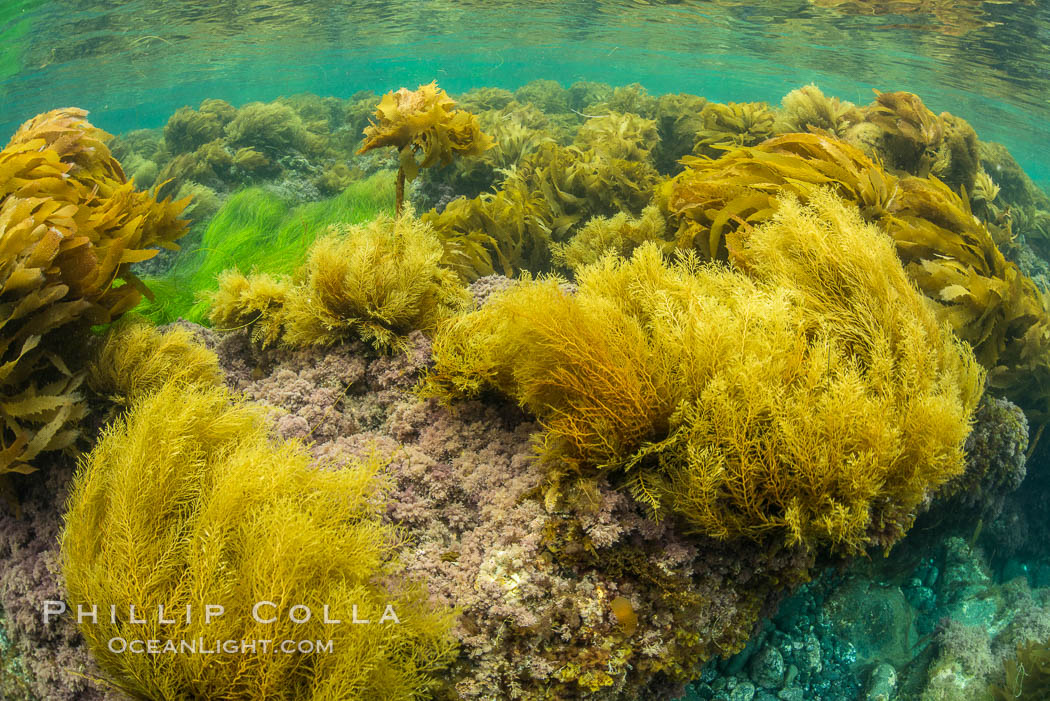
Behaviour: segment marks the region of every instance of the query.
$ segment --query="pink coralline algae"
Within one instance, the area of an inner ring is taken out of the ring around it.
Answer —
[[[621,491],[600,483],[584,506],[551,513],[540,500],[545,470],[535,461],[531,438],[540,428],[515,406],[500,402],[464,402],[448,408],[411,392],[429,361],[429,342],[420,334],[413,335],[408,353],[380,357],[360,343],[310,350],[257,349],[241,331],[221,338],[199,328],[200,337],[217,351],[231,386],[249,398],[275,407],[275,431],[283,437],[307,440],[316,456],[332,465],[376,450],[388,460],[388,518],[403,529],[407,543],[398,574],[425,583],[436,606],[453,606],[461,613],[456,631],[462,647],[445,697],[468,699],[593,699],[676,698],[709,658],[739,651],[762,616],[768,614],[792,585],[804,579],[813,562],[803,552],[720,542],[682,535],[671,521],[653,521]],[[637,617],[637,625],[623,625],[612,601]]]
[[[18,482],[19,515],[6,508],[0,511],[0,557],[4,564],[0,577],[0,628],[4,632],[0,644],[0,698],[11,701],[18,699],[47,699],[51,701],[100,701],[126,698],[110,691],[99,681],[101,673],[95,665],[72,618],[58,617],[45,624],[43,618],[44,602],[65,599],[60,581],[60,558],[58,541],[69,481],[73,473],[71,460],[59,456]]]

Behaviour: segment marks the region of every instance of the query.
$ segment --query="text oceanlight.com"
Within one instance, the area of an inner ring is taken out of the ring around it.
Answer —
[[[276,641],[270,639],[209,641],[202,638],[191,640],[128,639],[120,637],[115,637],[108,640],[107,647],[114,654],[230,654],[311,654],[316,653],[329,654],[333,653],[333,640],[293,640],[289,639]]]

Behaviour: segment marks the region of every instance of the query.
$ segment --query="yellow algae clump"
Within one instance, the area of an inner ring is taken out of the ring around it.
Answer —
[[[301,443],[272,441],[264,409],[235,401],[222,389],[171,383],[136,403],[127,414],[105,429],[93,451],[82,460],[72,486],[61,542],[62,571],[70,610],[99,608],[105,613],[79,621],[80,630],[109,682],[135,698],[188,698],[253,701],[259,699],[425,699],[439,683],[437,675],[456,655],[456,645],[451,636],[452,612],[433,606],[420,585],[396,578],[395,559],[403,544],[395,528],[382,523],[384,483],[377,473],[382,464],[375,457],[345,465],[317,465]],[[151,644],[159,654],[135,654],[137,645]],[[276,646],[293,640],[293,654]],[[221,641],[238,641],[233,649]]]
[[[447,401],[493,389],[512,397],[543,423],[540,451],[550,477],[545,502],[553,509],[579,480],[606,473],[657,513],[676,513],[698,533],[723,539],[748,538],[857,552],[870,545],[888,546],[904,534],[929,494],[964,469],[962,448],[984,376],[968,347],[958,341],[908,279],[887,236],[862,220],[856,207],[826,189],[811,193],[809,205],[784,197],[767,223],[742,234],[738,270],[702,262],[689,252],[669,266],[655,243],[640,245],[628,261],[611,254],[576,271],[578,290],[569,295],[554,278],[522,281],[470,314],[453,317],[440,326],[434,342],[435,367],[422,385],[423,392]]]
[[[223,379],[217,355],[195,340],[191,332],[180,327],[161,332],[147,322],[137,320],[130,323],[122,323],[110,329],[94,357],[87,366],[87,385],[98,394],[109,398],[124,407],[128,407],[150,394],[169,384],[209,386],[219,386]]]
[[[355,338],[363,339],[378,350],[402,347],[406,334],[416,330],[431,331],[440,320],[469,303],[469,295],[454,272],[439,265],[444,249],[431,227],[407,212],[395,219],[382,215],[366,225],[334,226],[310,248],[306,262],[291,280],[259,274],[246,275],[230,270],[219,277],[219,288],[212,298],[211,321],[223,330],[251,326],[253,338],[267,346],[280,341],[289,346],[330,345]]]

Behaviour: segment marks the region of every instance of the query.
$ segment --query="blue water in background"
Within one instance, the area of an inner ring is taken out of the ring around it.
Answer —
[[[977,1],[935,4],[958,8],[962,16],[857,14],[852,4],[874,13],[888,2],[700,2],[685,0],[590,0],[513,2],[426,0],[417,2],[239,1],[215,3],[163,0],[125,2],[4,0],[0,12],[0,135],[10,134],[19,123],[40,112],[69,105],[89,109],[93,123],[112,132],[163,125],[176,108],[214,97],[236,104],[304,92],[345,98],[362,88],[380,92],[435,80],[452,94],[482,85],[513,89],[535,78],[555,79],[566,86],[581,79],[621,85],[639,81],[650,93],[689,92],[717,101],[767,101],[775,105],[790,90],[813,81],[826,93],[864,105],[873,99],[872,89],[915,91],[934,112],[947,111],[969,120],[983,140],[1003,142],[1035,181],[1050,185],[1050,4],[1030,2],[984,3]]]

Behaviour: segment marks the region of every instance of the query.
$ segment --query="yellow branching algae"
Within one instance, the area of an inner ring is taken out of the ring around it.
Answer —
[[[718,153],[720,147],[733,146],[748,146],[758,144],[773,135],[776,115],[767,103],[752,102],[748,103],[707,103],[700,114],[704,124],[695,134],[694,152],[698,154],[713,155]]]
[[[290,346],[329,345],[354,338],[365,340],[378,349],[398,348],[407,332],[432,329],[440,319],[467,305],[470,298],[455,273],[438,265],[444,253],[440,241],[430,227],[408,212],[395,219],[383,215],[366,225],[334,227],[311,247],[307,260],[293,280],[229,271],[220,276],[218,290],[212,297],[211,321],[223,330],[251,326],[254,339],[268,345],[281,341]]]
[[[573,270],[594,263],[606,253],[612,252],[628,258],[635,248],[649,240],[664,245],[666,237],[666,222],[658,206],[651,205],[646,207],[638,217],[632,217],[624,212],[611,217],[595,217],[589,220],[564,244],[555,243],[551,245],[552,256],[557,265]]]
[[[685,172],[661,185],[658,199],[667,214],[679,248],[698,249],[704,257],[725,259],[733,245],[732,233],[742,225],[765,221],[775,210],[775,199],[785,192],[807,199],[819,188],[828,187],[858,205],[863,216],[890,235],[910,277],[929,298],[937,302],[940,315],[950,322],[956,333],[974,347],[977,357],[990,372],[990,384],[1024,408],[1032,419],[1044,419],[1050,411],[1050,314],[1039,290],[1014,264],[1006,261],[986,227],[972,215],[969,203],[936,178],[891,175],[856,148],[822,133],[782,135],[755,147],[733,149],[718,159],[687,158]]]
[[[216,355],[196,341],[188,330],[181,328],[172,328],[162,333],[144,321],[131,321],[111,328],[87,367],[87,385],[97,394],[108,398],[125,408],[130,406],[168,384],[185,385],[218,386],[223,380]]]
[[[77,391],[84,377],[75,363],[78,344],[68,342],[88,324],[107,323],[138,304],[145,289],[129,268],[157,254],[156,246],[175,249],[174,241],[186,232],[186,222],[178,218],[187,202],[156,201],[149,193],[135,190],[105,144],[111,136],[87,123],[84,111],[72,108],[44,113],[23,124],[0,154],[0,329],[0,417],[4,421],[0,439],[0,473],[32,471],[32,460],[41,452],[69,447],[78,433],[77,424],[85,412]]]
[[[790,92],[782,99],[781,108],[778,112],[774,131],[780,133],[805,132],[820,129],[840,138],[844,137],[849,127],[863,120],[861,112],[853,103],[834,97],[828,97],[815,85],[811,84]]]
[[[452,613],[430,604],[421,585],[396,578],[394,560],[402,545],[397,531],[381,522],[384,484],[376,475],[381,463],[375,458],[347,465],[316,465],[302,444],[271,441],[264,409],[233,401],[223,389],[171,384],[137,402],[129,413],[105,430],[93,451],[83,459],[74,480],[61,539],[63,574],[70,611],[99,609],[97,618],[84,617],[79,628],[108,680],[135,698],[240,700],[283,699],[426,699],[438,684],[437,673],[455,657],[456,645],[450,634]],[[139,654],[113,646],[114,639],[133,646],[136,641],[157,641],[158,654]],[[310,648],[276,649],[283,641],[308,642]],[[222,645],[222,641],[238,641],[236,650]],[[241,641],[258,647],[242,651]]]
[[[236,269],[229,269],[220,274],[217,280],[219,289],[211,296],[209,316],[212,323],[221,331],[230,331],[242,328],[251,328],[252,340],[264,347],[275,345],[282,337],[285,321],[285,308],[294,289],[291,281],[283,277],[275,277],[265,273],[252,273],[249,277]]]
[[[433,344],[436,365],[422,391],[447,400],[494,388],[514,398],[543,422],[541,452],[549,471],[548,507],[560,503],[572,481],[601,471],[625,482],[633,495],[660,513],[674,513],[696,531],[713,537],[771,539],[853,553],[873,544],[887,547],[903,534],[932,492],[963,469],[962,446],[984,377],[969,348],[941,323],[902,269],[890,238],[862,220],[858,210],[826,188],[811,191],[808,206],[789,197],[773,202],[768,222],[741,235],[736,259],[743,273],[687,255],[668,267],[656,245],[644,244],[626,261],[611,255],[577,271],[578,292],[571,296],[553,279],[523,281],[472,313],[444,322]]]
[[[576,143],[583,148],[592,148],[611,158],[639,161],[649,161],[652,149],[660,142],[655,120],[641,118],[637,114],[612,112],[609,114],[589,119],[581,126],[577,134]]]

